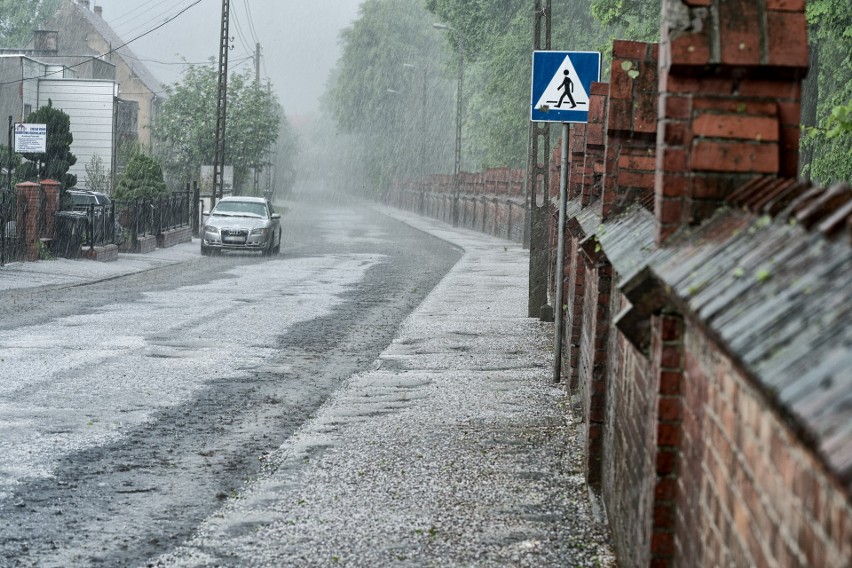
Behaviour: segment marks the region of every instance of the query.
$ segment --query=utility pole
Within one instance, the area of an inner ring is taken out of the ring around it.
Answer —
[[[527,211],[524,235],[524,245],[530,248],[529,290],[528,317],[541,317],[547,304],[548,288],[549,252],[548,224],[549,212],[549,190],[550,128],[549,123],[541,123],[531,122],[526,182],[526,205]],[[535,0],[534,50],[550,50],[552,21],[551,0]],[[539,208],[537,202],[537,194],[543,190],[543,202]]]
[[[7,186],[10,192],[12,189],[12,176],[11,172],[13,156],[13,116],[9,115],[8,136],[8,150],[7,173]]]
[[[217,107],[217,113],[215,138],[215,148],[213,170],[213,191],[211,207],[216,202],[217,194],[220,200],[224,194],[224,179],[225,143],[227,100],[228,70],[228,59],[230,48],[229,26],[230,0],[222,0],[221,38],[220,42],[218,72]]]
[[[260,88],[261,49],[261,45],[258,41],[256,44],[256,50],[254,59],[256,76],[255,83],[256,88]],[[257,196],[259,191],[259,185],[260,171],[258,167],[254,167],[253,170],[253,195]]]
[[[255,61],[255,65],[256,77],[255,81],[258,85],[260,84],[261,50],[261,44],[257,42],[256,46],[256,50],[254,59]]]

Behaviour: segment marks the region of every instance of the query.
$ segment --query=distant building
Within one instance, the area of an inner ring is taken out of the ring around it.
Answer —
[[[114,66],[114,78],[119,87],[117,95],[122,101],[136,103],[138,110],[136,122],[137,141],[146,146],[151,146],[151,124],[157,113],[164,96],[163,87],[150,71],[139,60],[103,18],[103,8],[99,6],[90,7],[90,0],[61,0],[60,7],[55,16],[49,19],[46,25],[47,29],[59,30],[56,40],[55,56],[64,59],[72,58],[90,62],[92,56],[98,56],[101,61]],[[85,76],[95,78],[98,70],[94,68]]]

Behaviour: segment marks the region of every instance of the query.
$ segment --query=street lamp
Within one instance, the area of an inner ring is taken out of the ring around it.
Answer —
[[[463,100],[464,66],[465,56],[465,39],[461,31],[443,23],[434,23],[433,28],[441,30],[446,30],[455,33],[458,39],[459,63],[459,69],[457,99],[456,132],[456,139],[454,173],[453,223],[453,226],[458,226],[459,220],[459,203],[461,159]]]

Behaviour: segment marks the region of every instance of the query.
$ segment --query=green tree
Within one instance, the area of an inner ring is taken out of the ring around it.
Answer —
[[[465,54],[468,59],[475,61],[488,52],[493,45],[495,40],[504,34],[514,26],[518,15],[525,14],[528,21],[532,21],[532,3],[528,0],[426,0],[426,8],[438,18],[461,32],[465,37]],[[531,43],[530,38],[531,28],[526,30],[528,48]],[[454,50],[455,38],[449,38]]]
[[[0,0],[0,47],[11,48],[21,48],[26,46],[32,37],[32,31],[40,28],[43,23],[56,12],[59,6],[60,0]]]
[[[661,0],[591,0],[590,6],[591,14],[607,30],[605,50],[614,38],[626,39],[636,41],[646,41],[650,42],[659,41],[661,17]]]
[[[421,170],[412,167],[411,158],[423,153],[417,139],[426,139],[426,171],[430,173],[451,172],[460,35],[464,37],[465,75],[462,168],[468,171],[501,166],[522,167],[526,162],[529,120],[532,32],[535,15],[531,0],[424,0],[420,2],[397,0],[365,0],[358,19],[342,34],[343,54],[330,84],[327,102],[334,111],[341,132],[352,137],[359,149],[358,169],[364,171],[371,183],[382,187],[390,181]],[[628,39],[649,39],[658,32],[660,1],[618,0],[625,14],[606,13],[603,0],[581,0],[553,4],[553,49],[600,50],[608,57],[611,38],[617,34]],[[427,126],[418,126],[412,93],[419,93],[401,69],[421,69],[422,63],[428,66]],[[438,21],[453,28],[442,32],[431,28]],[[591,5],[601,4],[596,18]]]
[[[431,26],[435,20],[419,3],[408,0],[366,0],[361,6],[359,18],[341,34],[343,54],[331,78],[325,105],[331,108],[341,133],[350,136],[358,152],[346,154],[347,159],[354,160],[352,167],[364,173],[369,187],[378,192],[394,179],[416,176],[426,170],[432,172],[451,171],[454,139],[455,85],[454,58],[445,56],[443,34]],[[445,59],[454,61],[445,65]]]
[[[532,32],[535,17],[533,4],[528,0],[477,0],[471,3],[467,0],[427,0],[426,5],[437,18],[466,34],[467,82],[464,159],[466,169],[505,166],[521,167],[526,163],[529,121]],[[589,0],[580,0],[569,3],[553,3],[552,44],[554,49],[601,50],[608,54],[602,47],[612,33],[592,17]],[[450,37],[445,46],[452,51],[457,50],[457,43]]]
[[[213,67],[189,65],[180,81],[167,88],[169,95],[153,125],[153,133],[158,143],[158,156],[170,180],[180,184],[198,178],[201,166],[213,164],[215,149],[217,76]],[[264,167],[271,162],[269,152],[277,141],[283,113],[277,100],[268,87],[256,84],[247,72],[229,78],[226,130],[225,163],[234,166],[236,187],[242,187],[248,179],[251,169]]]
[[[84,166],[86,174],[86,186],[89,190],[94,191],[108,193],[110,192],[111,176],[110,170],[105,168],[102,158],[97,154],[92,156],[90,162]]]
[[[30,113],[23,122],[38,124],[47,124],[47,153],[23,153],[22,156],[28,161],[21,165],[17,178],[33,182],[39,179],[53,179],[60,182],[66,188],[75,186],[77,182],[77,176],[67,173],[77,160],[70,150],[73,140],[73,136],[70,130],[70,117],[61,110],[53,108],[52,100],[48,100],[48,105]]]
[[[123,201],[139,198],[152,197],[167,195],[168,191],[160,164],[153,158],[143,153],[137,153],[130,160],[123,175],[116,186],[113,196],[116,200]]]
[[[11,166],[13,172],[12,183],[14,185],[18,179],[14,173],[18,170],[22,161],[21,156],[18,154],[13,153],[11,157],[11,162],[10,164],[9,147],[0,143],[0,174],[2,174],[2,179],[0,179],[0,188],[6,189],[7,185],[7,176],[8,168]]]
[[[824,183],[839,181],[852,182],[852,4],[846,0],[810,0],[807,6],[812,55],[811,75],[807,81],[803,103],[804,135],[802,139],[803,161],[803,174]]]
[[[273,193],[278,193],[283,196],[291,193],[297,180],[296,163],[296,158],[300,155],[301,141],[299,137],[287,120],[281,120],[279,126],[279,133],[277,142],[272,153],[272,169],[271,176],[273,184],[271,188]]]

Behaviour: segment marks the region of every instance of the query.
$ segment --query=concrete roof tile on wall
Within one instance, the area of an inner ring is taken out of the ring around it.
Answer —
[[[852,325],[852,247],[844,240],[830,240],[783,215],[774,219],[739,209],[723,209],[701,226],[686,229],[660,249],[654,242],[654,217],[637,206],[605,224],[598,230],[599,239],[622,284],[648,266],[677,299],[720,342],[785,414],[792,418],[813,447],[848,486],[852,483]]]
[[[655,241],[655,223],[654,216],[643,207],[635,207],[605,223],[597,232],[597,237],[606,253],[608,259],[615,269],[621,283],[626,282],[648,265],[652,254],[657,252]]]
[[[693,235],[692,241],[681,246],[681,252],[695,253],[690,263],[682,254],[667,263],[654,262],[654,270],[724,342],[728,350],[734,354],[784,410],[795,418],[817,445],[817,449],[847,483],[852,483],[852,463],[847,451],[836,453],[831,448],[852,448],[852,325],[852,249],[844,242],[830,241],[782,218],[767,223],[766,218],[753,216],[743,230],[721,241],[713,241],[707,235],[732,216],[750,216],[742,212],[729,212],[717,216]]]

